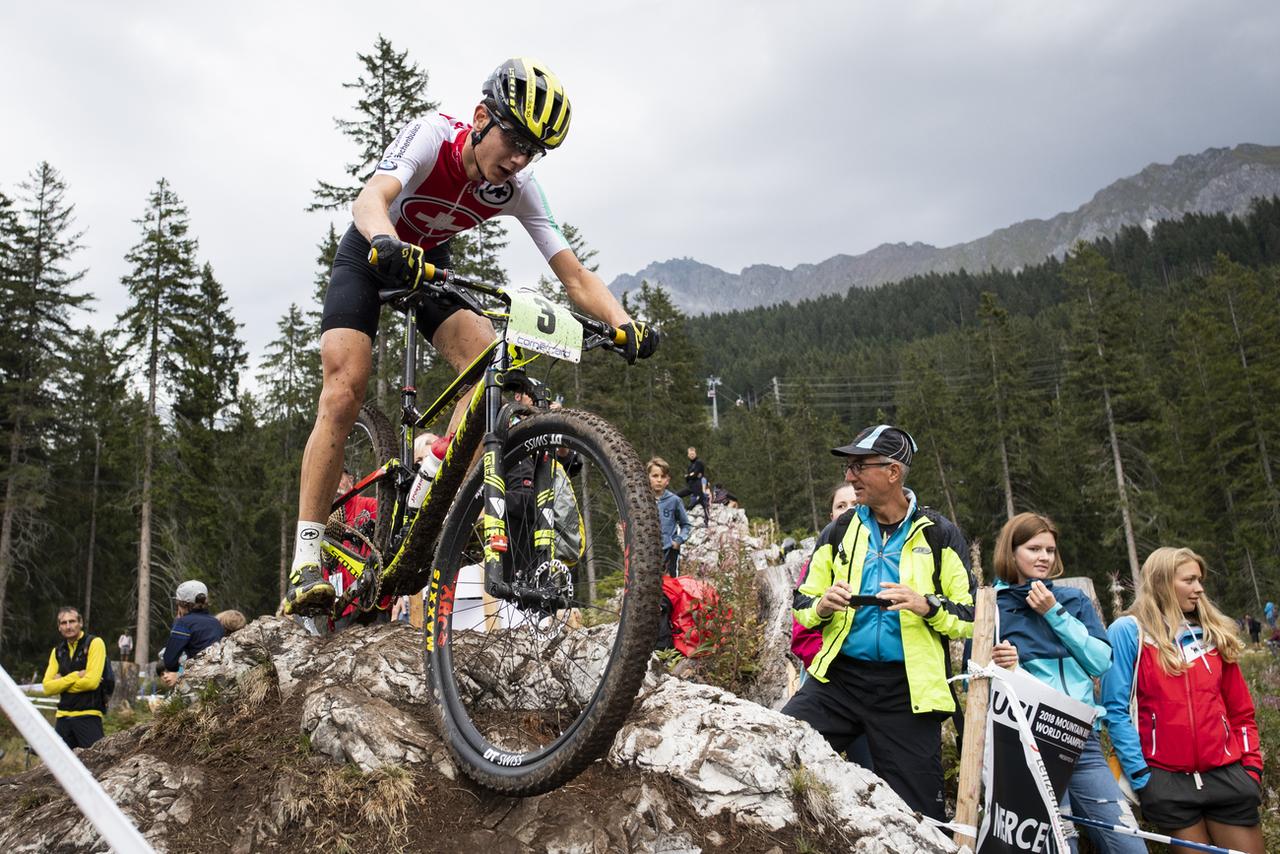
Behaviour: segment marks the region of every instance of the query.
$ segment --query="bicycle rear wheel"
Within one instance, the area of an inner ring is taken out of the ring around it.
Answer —
[[[366,403],[361,408],[350,432],[344,442],[343,467],[357,483],[399,454],[396,432],[383,412]],[[384,478],[361,493],[360,497],[374,499],[361,508],[373,518],[365,519],[344,519],[345,524],[363,528],[363,532],[381,552],[385,550],[390,534],[395,498],[395,487],[391,478]]]
[[[512,796],[544,793],[568,781],[607,750],[634,701],[655,643],[659,613],[661,550],[655,504],[636,453],[617,430],[591,413],[563,411],[534,416],[513,427],[502,452],[507,488],[502,509],[507,522],[506,576],[518,588],[543,594],[493,599],[484,594],[483,465],[470,472],[448,515],[437,552],[427,605],[426,652],[440,733],[464,772],[483,787]],[[530,513],[532,496],[522,495],[538,466],[544,466],[539,485],[553,490],[555,500]],[[554,536],[534,521],[550,512],[555,518]]]

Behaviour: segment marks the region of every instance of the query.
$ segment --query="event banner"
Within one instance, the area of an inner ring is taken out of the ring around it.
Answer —
[[[984,810],[977,841],[978,854],[999,854],[1003,852],[1035,852],[1039,854],[1065,854],[1056,840],[1062,839],[1061,820],[1056,818],[1056,805],[1067,786],[1074,765],[1092,731],[1093,708],[1051,688],[1020,669],[1001,671],[992,679],[983,766]],[[1019,703],[1035,747],[1028,746],[1020,736],[1020,724],[1013,703]]]

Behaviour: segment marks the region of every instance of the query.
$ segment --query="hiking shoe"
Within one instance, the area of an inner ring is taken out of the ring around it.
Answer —
[[[285,614],[319,614],[330,608],[336,597],[335,589],[322,575],[319,565],[314,563],[306,563],[292,569],[289,578],[290,584],[285,599]]]

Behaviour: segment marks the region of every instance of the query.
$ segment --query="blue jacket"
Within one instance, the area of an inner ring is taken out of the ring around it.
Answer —
[[[663,550],[670,548],[674,542],[684,543],[690,535],[692,530],[683,502],[678,495],[667,489],[662,495],[656,499],[661,531]]]
[[[869,532],[868,548],[863,565],[858,595],[873,595],[881,592],[881,582],[900,583],[900,564],[903,547],[911,530],[916,508],[916,498],[912,490],[905,490],[909,503],[905,519],[886,540],[870,507],[859,504],[855,511],[861,523]],[[856,659],[880,662],[904,662],[904,652],[899,613],[876,607],[863,607],[855,610],[853,625],[842,646],[841,654]]]
[[[224,629],[217,619],[206,611],[192,611],[176,620],[172,627],[170,637],[163,651],[163,662],[165,670],[176,673],[179,669],[180,657],[184,652],[188,658],[192,658],[224,637]]]
[[[1107,711],[1095,701],[1093,678],[1099,677],[1112,666],[1112,649],[1105,630],[1091,600],[1080,590],[1068,587],[1054,587],[1051,580],[1044,581],[1059,603],[1043,616],[1026,603],[1031,583],[1012,586],[1002,580],[996,580],[998,621],[997,641],[1008,641],[1018,649],[1020,666],[1040,681],[1059,691],[1096,709],[1095,730]]]

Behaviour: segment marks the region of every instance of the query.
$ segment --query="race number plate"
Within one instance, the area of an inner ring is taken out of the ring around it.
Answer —
[[[507,333],[507,339],[509,343],[562,360],[578,363],[581,359],[582,327],[569,311],[541,295],[527,290],[512,290],[507,292],[511,299]]]

